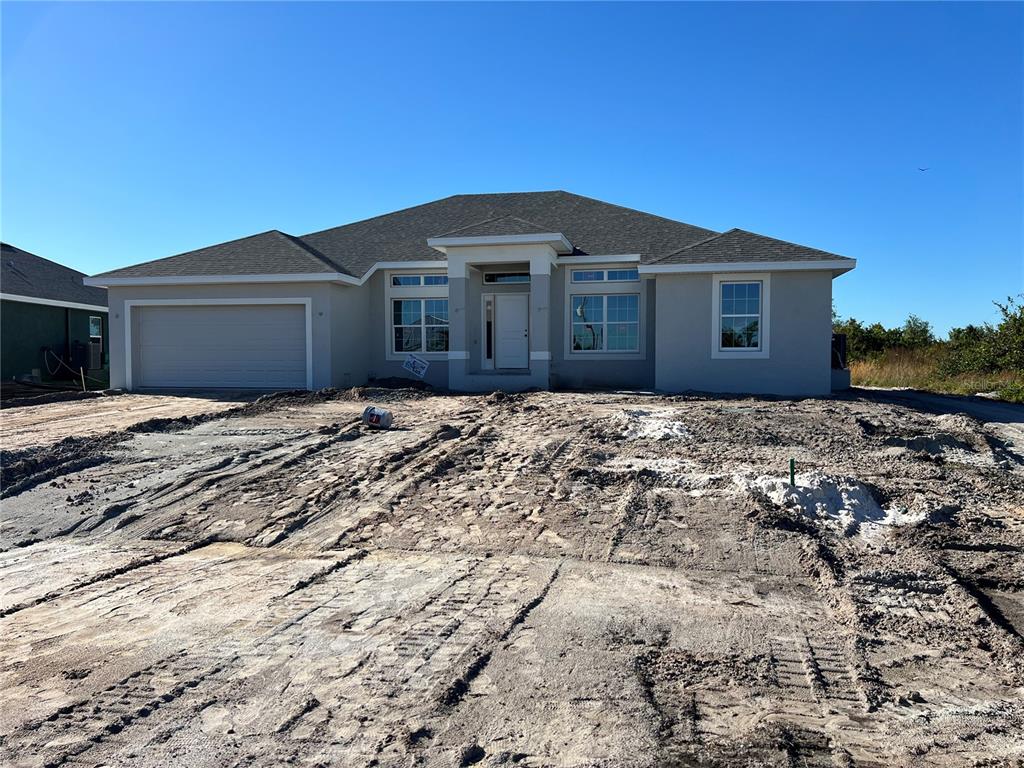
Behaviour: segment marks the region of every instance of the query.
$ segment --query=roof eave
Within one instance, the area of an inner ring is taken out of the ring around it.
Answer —
[[[257,274],[237,275],[164,276],[136,276],[122,277],[98,275],[84,278],[83,283],[90,286],[107,288],[133,286],[188,285],[242,283],[283,283],[306,282],[337,282],[354,285],[361,284],[359,279],[346,274],[336,272],[330,273]]]
[[[779,261],[715,262],[704,262],[681,264],[672,264],[658,263],[639,266],[639,273],[644,274],[724,273],[731,272],[805,271],[831,271],[834,277],[856,268],[856,259],[841,259]]]

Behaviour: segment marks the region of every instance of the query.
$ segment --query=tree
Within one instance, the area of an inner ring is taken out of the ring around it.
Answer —
[[[909,348],[920,348],[928,346],[935,342],[935,338],[930,323],[913,314],[910,314],[904,324],[901,330],[901,334],[900,345]]]

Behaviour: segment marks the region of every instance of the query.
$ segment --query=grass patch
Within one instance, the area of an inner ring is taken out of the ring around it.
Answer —
[[[954,374],[944,374],[941,369],[944,355],[940,348],[931,347],[920,349],[892,348],[875,357],[850,363],[851,378],[853,386],[898,387],[907,387],[944,394],[972,395],[980,393],[996,392],[999,398],[1011,402],[1024,403],[1024,374],[1007,371],[991,373],[977,372]]]

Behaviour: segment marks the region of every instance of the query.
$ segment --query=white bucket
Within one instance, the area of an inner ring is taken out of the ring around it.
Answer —
[[[393,421],[393,416],[391,412],[385,409],[373,406],[368,406],[363,412],[362,417],[362,421],[367,427],[383,429],[389,429]]]

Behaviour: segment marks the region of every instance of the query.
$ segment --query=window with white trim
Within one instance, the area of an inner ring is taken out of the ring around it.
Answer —
[[[639,294],[589,294],[585,295],[571,295],[571,313],[570,318],[571,348],[572,352],[639,352]]]
[[[448,279],[447,275],[430,274],[421,275],[417,274],[393,274],[391,277],[391,285],[396,287],[409,286],[441,286],[448,285]]]
[[[762,283],[758,281],[731,282],[721,281],[720,286],[720,337],[719,342],[721,350],[759,350],[761,346]]]
[[[606,282],[616,282],[639,281],[639,269],[631,268],[623,269],[601,269],[571,270],[571,282],[576,283]]]
[[[449,343],[448,299],[417,299],[392,299],[393,341],[392,351],[397,354],[429,352],[447,352]]]

